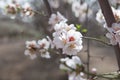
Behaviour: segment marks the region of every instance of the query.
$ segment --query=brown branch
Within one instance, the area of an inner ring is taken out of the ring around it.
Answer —
[[[101,8],[102,10],[102,12],[104,16],[107,23],[108,27],[111,27],[113,23],[117,22],[116,21],[113,14],[112,10],[109,4],[108,0],[98,0]],[[119,71],[120,69],[120,49],[118,44],[114,46],[115,51],[118,63]]]
[[[43,1],[46,6],[48,12],[49,18],[51,16],[52,12],[52,10],[48,1],[49,0],[43,0]]]

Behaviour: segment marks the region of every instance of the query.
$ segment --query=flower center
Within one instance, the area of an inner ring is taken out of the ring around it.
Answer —
[[[75,41],[75,39],[72,35],[69,39],[69,42],[74,41]]]

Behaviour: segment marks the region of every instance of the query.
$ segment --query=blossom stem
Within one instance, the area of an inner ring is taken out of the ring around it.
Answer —
[[[83,72],[86,74],[92,76],[96,76],[98,78],[111,79],[109,80],[114,79],[119,79],[119,77],[120,79],[119,74],[114,75],[116,74],[112,73],[114,74],[110,73],[112,74],[96,74],[90,73],[86,71]]]
[[[87,39],[97,41],[109,46],[113,46],[111,44],[104,41],[96,38],[83,36],[84,39]]]

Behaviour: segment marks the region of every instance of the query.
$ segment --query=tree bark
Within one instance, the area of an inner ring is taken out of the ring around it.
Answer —
[[[109,0],[98,0],[103,14],[105,18],[106,22],[109,28],[110,27],[111,27],[113,23],[117,22],[116,21],[113,14],[112,10],[108,1]],[[114,46],[115,51],[118,64],[119,72],[120,70],[120,49],[118,44]]]

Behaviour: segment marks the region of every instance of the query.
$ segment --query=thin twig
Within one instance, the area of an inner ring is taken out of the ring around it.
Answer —
[[[104,44],[108,46],[113,46],[111,44],[104,41],[96,38],[83,36],[84,39],[87,39],[97,41]]]

